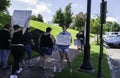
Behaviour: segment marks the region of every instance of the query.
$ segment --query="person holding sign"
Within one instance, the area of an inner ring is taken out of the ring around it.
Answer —
[[[72,72],[71,62],[70,57],[70,53],[69,55],[70,50],[69,47],[72,41],[72,37],[71,33],[70,33],[66,31],[67,29],[68,28],[64,25],[65,26],[62,26],[63,31],[58,34],[60,35],[57,35],[56,44],[57,44],[60,57],[60,68],[59,72],[61,72],[63,68],[63,63],[64,55],[65,53],[65,58],[66,56],[68,67],[69,65],[70,72]]]
[[[84,31],[78,31],[80,32],[76,34],[76,37],[79,42],[80,42],[77,47],[79,51],[80,50],[85,50],[83,49],[84,47]]]
[[[23,70],[22,69],[19,64],[21,61],[22,63],[24,51],[23,38],[23,34],[24,34],[21,29],[19,25],[14,25],[13,27],[14,31],[12,39],[11,50],[12,55],[14,60],[12,68],[12,72],[10,73],[13,75],[10,75],[10,78],[17,78],[17,75],[14,74],[19,73]]]

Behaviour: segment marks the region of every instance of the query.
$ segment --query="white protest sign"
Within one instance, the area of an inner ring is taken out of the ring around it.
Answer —
[[[81,41],[78,39],[74,39],[74,45],[81,46]]]
[[[59,45],[70,45],[71,43],[71,36],[67,35],[58,35],[56,39],[56,44]]]
[[[32,11],[28,10],[14,10],[14,13],[13,13],[11,21],[12,25],[12,26],[16,24],[17,24],[22,27],[26,26],[25,25],[29,26],[29,23]]]

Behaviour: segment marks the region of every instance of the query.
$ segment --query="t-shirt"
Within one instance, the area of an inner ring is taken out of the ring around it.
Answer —
[[[51,37],[50,36],[52,35],[48,34],[49,35],[42,34],[40,38],[40,47],[46,47],[53,48],[53,43]]]
[[[24,38],[24,45],[31,44],[32,34],[29,32],[25,32],[23,36]]]
[[[10,49],[10,40],[9,42],[10,38],[10,32],[6,30],[2,29],[1,31],[0,29],[0,49],[6,49],[4,50],[9,49]]]
[[[24,43],[23,40],[23,36],[22,31],[17,31],[19,32],[15,32],[13,35],[12,42],[12,44],[23,44]]]

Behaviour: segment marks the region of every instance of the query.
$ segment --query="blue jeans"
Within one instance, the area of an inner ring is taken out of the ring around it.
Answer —
[[[24,48],[28,55],[28,59],[31,59],[32,57],[32,53],[31,44],[27,44],[29,45],[24,45]]]
[[[6,68],[8,64],[7,63],[10,52],[10,50],[0,50],[0,61],[2,65],[2,68]]]

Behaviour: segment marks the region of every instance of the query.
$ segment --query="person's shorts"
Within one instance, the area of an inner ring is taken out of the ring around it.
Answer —
[[[70,52],[69,45],[58,45],[58,47],[57,47],[59,52],[63,52],[68,53]]]
[[[41,56],[48,55],[52,55],[53,48],[44,47],[40,47],[40,54]]]

